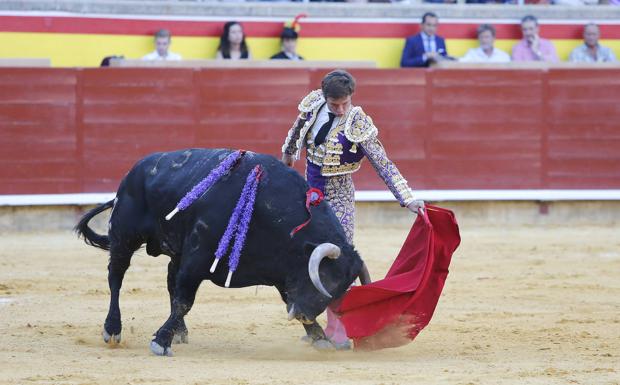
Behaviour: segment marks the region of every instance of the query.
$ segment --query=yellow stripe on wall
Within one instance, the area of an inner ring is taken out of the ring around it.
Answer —
[[[298,49],[301,55],[310,60],[366,60],[375,61],[379,68],[396,68],[400,66],[400,61],[404,44],[404,39],[393,38],[308,38],[299,40]]]
[[[3,42],[3,58],[50,58],[53,67],[97,67],[105,56],[116,55],[123,55],[127,58],[136,59],[154,50],[153,38],[149,36],[89,34],[16,33],[0,33],[0,38]],[[400,38],[304,38],[299,40],[298,52],[308,60],[374,60],[379,68],[398,68],[405,40]],[[219,39],[214,37],[173,37],[171,51],[181,54],[185,59],[214,59]],[[266,59],[280,50],[278,38],[247,38],[253,59]],[[469,48],[477,47],[477,39],[448,39],[447,48],[451,56],[462,57]],[[567,60],[572,49],[583,42],[580,40],[558,39],[553,41],[561,60]],[[496,47],[510,53],[517,40],[496,40]],[[602,40],[601,44],[612,48],[618,57],[620,52],[620,40]]]
[[[123,55],[127,58],[136,59],[154,50],[153,38],[148,36],[122,35],[68,34],[22,33],[0,33],[0,38],[4,43],[4,57],[15,58],[50,58],[53,67],[91,67],[98,66],[104,57],[114,55]],[[184,37],[179,37],[172,40],[171,51],[179,53],[186,59],[202,59],[214,57],[218,42],[218,38]]]

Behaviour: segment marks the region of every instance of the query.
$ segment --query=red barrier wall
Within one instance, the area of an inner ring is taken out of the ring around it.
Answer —
[[[115,191],[119,181],[136,160],[151,152],[191,147],[218,147],[243,148],[279,156],[281,144],[296,115],[296,107],[301,97],[318,86],[325,71],[301,69],[213,69],[98,68],[94,69],[0,69],[0,194],[99,192]],[[413,187],[425,189],[507,189],[620,188],[620,70],[603,69],[499,70],[368,70],[352,70],[359,84],[353,101],[373,117],[388,152]],[[385,189],[373,169],[367,163],[355,178],[358,189]]]

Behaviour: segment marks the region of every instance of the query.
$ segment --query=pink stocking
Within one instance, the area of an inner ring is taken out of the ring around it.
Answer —
[[[326,336],[333,342],[337,344],[341,344],[348,341],[348,339],[344,325],[340,321],[337,316],[333,313],[329,307],[326,309],[327,317],[327,325],[325,331]]]

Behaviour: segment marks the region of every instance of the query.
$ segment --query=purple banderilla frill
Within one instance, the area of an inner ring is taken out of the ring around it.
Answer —
[[[207,190],[211,187],[234,166],[244,153],[241,149],[230,154],[203,179],[197,184],[179,201],[174,210],[169,213],[165,218],[166,220],[170,220],[175,214],[187,208]]]
[[[225,283],[225,287],[229,287],[232,275],[238,266],[241,253],[247,234],[252,215],[259,182],[262,172],[260,165],[256,165],[247,178],[239,199],[230,219],[227,227],[220,241],[217,249],[215,253],[215,258],[209,272],[214,273],[219,261],[226,254],[234,234],[235,240],[229,258],[229,272]]]

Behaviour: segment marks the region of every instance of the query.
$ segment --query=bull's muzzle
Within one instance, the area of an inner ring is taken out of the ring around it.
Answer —
[[[331,259],[337,259],[341,253],[340,247],[330,243],[324,243],[317,246],[313,251],[310,257],[308,265],[308,270],[311,281],[318,291],[327,297],[332,298],[331,294],[326,290],[320,279],[319,270],[319,266],[323,258],[327,257]]]

